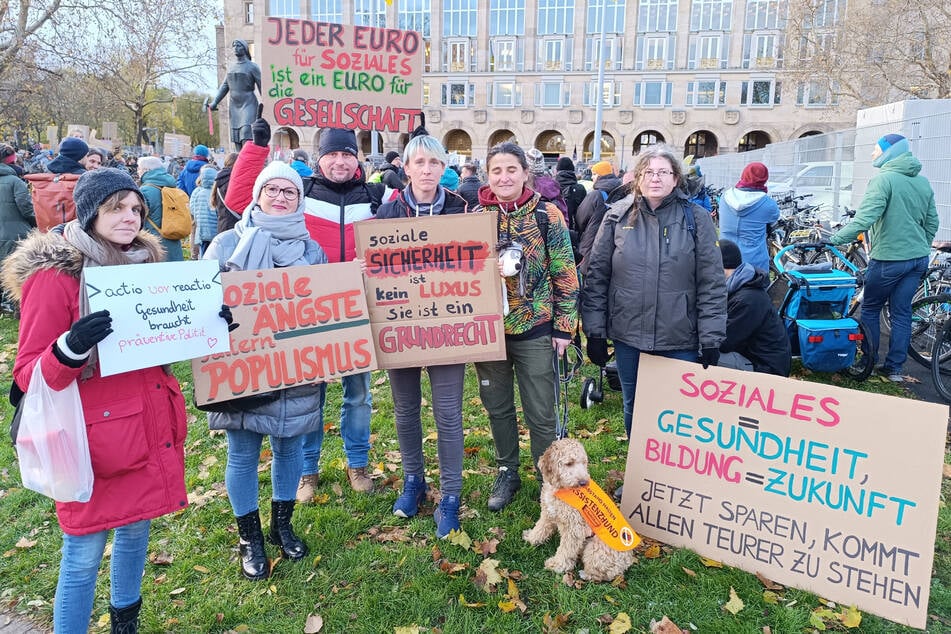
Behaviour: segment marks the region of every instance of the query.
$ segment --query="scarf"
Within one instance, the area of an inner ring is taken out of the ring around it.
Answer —
[[[306,248],[310,238],[304,219],[304,208],[302,204],[295,212],[284,215],[268,215],[256,203],[252,208],[244,213],[241,220],[235,224],[234,229],[238,242],[227,262],[233,270],[257,270],[310,264],[306,258]]]
[[[412,191],[412,184],[401,192],[402,197],[408,208],[408,216],[412,217],[411,211],[415,212],[415,216],[418,217],[423,213],[430,216],[441,214],[445,203],[446,196],[445,190],[442,186],[437,187],[436,197],[434,201],[430,203],[420,203],[416,201]]]
[[[90,314],[90,307],[86,288],[84,272],[87,267],[122,265],[153,262],[164,260],[158,247],[144,242],[137,236],[126,249],[109,249],[81,228],[77,219],[66,224],[63,231],[64,239],[83,254],[83,272],[80,277],[79,310],[79,318]],[[93,346],[80,378],[86,380],[92,377],[98,362],[97,347]]]

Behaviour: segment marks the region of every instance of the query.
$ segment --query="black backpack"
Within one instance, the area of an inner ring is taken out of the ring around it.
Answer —
[[[566,202],[568,215],[568,226],[569,230],[576,230],[575,219],[577,208],[587,195],[587,190],[579,183],[575,182],[562,188],[562,196]]]

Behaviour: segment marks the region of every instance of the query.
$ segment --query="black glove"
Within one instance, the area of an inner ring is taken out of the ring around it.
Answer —
[[[228,325],[229,333],[237,328],[238,328],[238,324],[234,323],[233,316],[230,306],[226,304],[222,304],[222,308],[218,314]]]
[[[252,140],[255,145],[262,147],[268,147],[271,136],[271,131],[270,126],[266,120],[262,118],[257,118],[251,125]]]
[[[609,359],[607,339],[589,336],[587,340],[586,347],[589,360],[594,364],[602,367],[606,365]]]
[[[720,352],[719,348],[713,347],[701,348],[699,358],[703,368],[706,369],[711,365],[717,366],[720,356]]]
[[[81,318],[74,323],[67,334],[65,342],[71,352],[77,355],[83,355],[90,351],[93,347],[112,333],[110,313],[106,310],[101,310]]]

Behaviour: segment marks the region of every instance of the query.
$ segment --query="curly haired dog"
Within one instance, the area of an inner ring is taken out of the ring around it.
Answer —
[[[611,548],[595,535],[578,510],[556,497],[555,493],[558,489],[585,486],[590,480],[588,469],[588,457],[581,443],[574,439],[562,439],[554,442],[540,458],[538,465],[544,480],[541,491],[541,515],[534,527],[523,532],[523,537],[529,544],[537,546],[548,540],[557,529],[560,536],[560,543],[554,555],[546,560],[544,567],[557,573],[564,573],[573,570],[580,556],[583,563],[581,578],[591,581],[610,581],[622,574],[633,564],[634,556],[631,551],[617,551]]]

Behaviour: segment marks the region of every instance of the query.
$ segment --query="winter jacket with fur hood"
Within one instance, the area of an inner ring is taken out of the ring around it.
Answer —
[[[61,362],[54,350],[54,343],[79,317],[79,278],[83,264],[83,255],[58,234],[33,232],[3,264],[3,288],[22,305],[17,357],[14,363],[14,379],[20,388],[27,391],[34,366],[40,360],[45,381],[57,391],[77,380],[85,419],[95,483],[90,501],[83,503],[56,503],[57,518],[64,533],[72,535],[89,534],[178,511],[188,505],[184,480],[184,444],[187,432],[184,401],[177,379],[162,367],[153,367],[102,377],[98,368],[85,380],[80,377],[84,367],[72,367]],[[157,238],[141,230],[139,240],[157,243]]]

